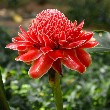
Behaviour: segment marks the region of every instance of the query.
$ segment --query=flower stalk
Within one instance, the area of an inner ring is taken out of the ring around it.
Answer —
[[[2,78],[1,71],[0,73],[0,110],[10,110],[10,108],[5,96],[4,92],[5,92],[3,83]]]
[[[49,73],[49,83],[53,91],[54,98],[56,106],[56,110],[63,110],[63,104],[62,93],[60,83],[60,75],[58,73],[57,74],[55,70],[51,69],[50,69],[48,73]]]

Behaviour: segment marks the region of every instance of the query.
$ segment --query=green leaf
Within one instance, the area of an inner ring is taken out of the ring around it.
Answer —
[[[99,45],[91,49],[87,49],[88,52],[94,52],[92,53],[97,52],[102,52],[100,53],[106,52],[110,52],[110,33],[106,31],[101,30],[97,30],[95,31],[94,32],[94,36],[93,36],[96,40],[97,41],[99,42]]]

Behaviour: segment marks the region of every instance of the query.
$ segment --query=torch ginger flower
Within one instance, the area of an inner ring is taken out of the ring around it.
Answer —
[[[93,37],[93,33],[84,31],[82,29],[84,22],[83,20],[79,25],[77,25],[77,21],[72,22],[65,17],[65,15],[56,9],[47,9],[38,14],[31,24],[28,29],[28,31],[25,31],[20,25],[20,29],[21,33],[18,32],[18,36],[14,38],[12,38],[12,43],[9,44],[5,47],[18,51],[19,55],[16,59],[18,61],[22,61],[28,64],[32,64],[31,68],[29,70],[29,75],[33,78],[38,78],[44,75],[51,68],[53,68],[57,73],[62,74],[61,64],[62,64],[72,70],[78,71],[79,73],[83,73],[86,69],[91,63],[91,55],[84,50],[86,48],[91,48],[97,45],[98,45],[98,43]]]

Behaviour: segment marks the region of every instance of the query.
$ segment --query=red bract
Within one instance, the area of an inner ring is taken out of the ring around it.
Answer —
[[[97,45],[98,44],[93,37],[93,33],[84,31],[82,29],[84,22],[83,20],[77,27],[77,21],[72,22],[65,17],[65,15],[56,9],[47,9],[38,14],[31,24],[28,29],[28,31],[26,31],[20,26],[21,33],[18,33],[18,36],[12,39],[12,43],[9,44],[5,47],[18,51],[19,55],[16,59],[18,61],[22,61],[28,64],[32,64],[32,65],[29,71],[29,75],[33,78],[38,78],[42,76],[51,68],[55,69],[60,75],[62,72],[61,68],[61,64],[62,64],[71,69],[83,73],[90,64],[91,62],[91,58],[89,54],[83,49],[87,48],[91,48]]]

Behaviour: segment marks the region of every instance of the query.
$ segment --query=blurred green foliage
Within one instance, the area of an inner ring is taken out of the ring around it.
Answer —
[[[100,27],[99,29],[103,28],[104,29],[106,27],[110,29],[109,26],[110,28],[110,10],[109,6],[110,4],[110,0],[68,0],[68,3],[71,8],[70,9],[67,14],[68,17],[72,20],[77,20],[81,22],[84,18],[86,22],[86,24],[85,22],[86,26],[91,26],[96,27],[94,26]]]
[[[99,41],[99,45],[93,48],[89,49],[86,50],[90,53],[97,52],[103,53],[104,52],[110,52],[110,33],[106,31],[100,30],[95,30],[94,33],[93,37],[95,38],[98,43]]]
[[[37,4],[42,5],[48,2],[48,0],[21,0],[23,1],[19,0],[1,0],[0,3],[4,4],[5,6],[5,7],[9,8],[14,9],[21,7],[27,4],[28,4],[33,1],[34,2],[39,3]]]
[[[13,51],[9,49],[5,49],[6,43],[7,45],[10,41],[11,43],[11,38],[8,32],[5,28],[0,28],[0,70],[2,73],[4,83],[5,87],[7,100],[8,100],[11,108],[11,110],[55,110],[55,107],[53,98],[52,91],[48,83],[48,74],[47,74],[40,79],[36,79],[36,80],[30,78],[27,73],[29,68],[30,67],[21,62],[15,62],[14,58],[17,56],[17,52]],[[86,73],[82,75],[73,71],[71,71],[65,68],[63,68],[63,72],[64,76],[61,79],[62,90],[63,92],[64,110],[110,110],[110,53],[101,54],[95,53],[96,54],[92,54],[93,62],[91,66],[87,69]],[[104,25],[108,27],[110,24],[110,10],[109,6],[110,2],[109,0],[68,0],[66,4],[69,4],[70,8],[67,14],[71,20],[76,20],[80,21],[84,19],[86,20],[86,25],[96,26],[98,25],[99,27]],[[25,5],[25,4],[29,3],[30,0],[4,0],[4,3],[8,3],[6,7],[15,8]],[[35,1],[42,4],[41,0],[37,0]],[[49,0],[45,1],[46,2]]]
[[[12,53],[12,51],[8,49],[5,49],[6,44],[10,43],[11,42],[11,38],[9,34],[6,32],[6,28],[0,27],[0,39],[1,37],[0,44],[0,63],[2,66],[6,66],[6,64],[12,60],[14,55],[16,54],[14,53]]]
[[[103,28],[110,29],[110,10],[109,6],[110,4],[110,0],[62,0],[64,1],[60,0],[55,1],[47,0],[21,0],[23,1],[19,0],[1,0],[0,3],[2,7],[2,5],[5,6],[7,8],[15,9],[24,7],[26,5],[31,3],[32,2],[36,3],[40,5],[45,5],[43,4],[49,3],[55,5],[59,5],[61,6],[62,4],[66,7],[64,8],[68,7],[66,15],[68,16],[70,20],[78,20],[80,22],[85,19],[86,21],[85,25],[88,26],[97,27],[95,28],[100,27],[100,29],[105,29]]]
[[[0,35],[1,39],[0,46],[1,50],[0,54],[4,55],[0,55],[1,59],[0,66],[0,70],[2,73],[4,83],[5,87],[7,100],[8,100],[11,108],[11,110],[55,110],[55,107],[53,98],[52,91],[48,83],[48,74],[47,74],[41,78],[35,80],[30,78],[27,73],[29,68],[30,67],[21,62],[16,62],[15,64],[14,57],[18,55],[17,54],[16,52],[9,50],[12,51],[8,53],[9,49],[4,49],[6,44],[10,42],[11,37],[8,34],[5,29],[1,28],[0,29]],[[73,71],[71,71],[65,68],[63,68],[63,72],[64,76],[61,79],[61,83],[63,92],[64,110],[110,110],[110,63],[109,58],[110,60],[110,55],[108,54],[101,54],[95,53],[96,54],[92,55],[93,58],[93,62],[91,66],[87,69],[86,73],[82,75]],[[2,58],[6,59],[2,61]]]

